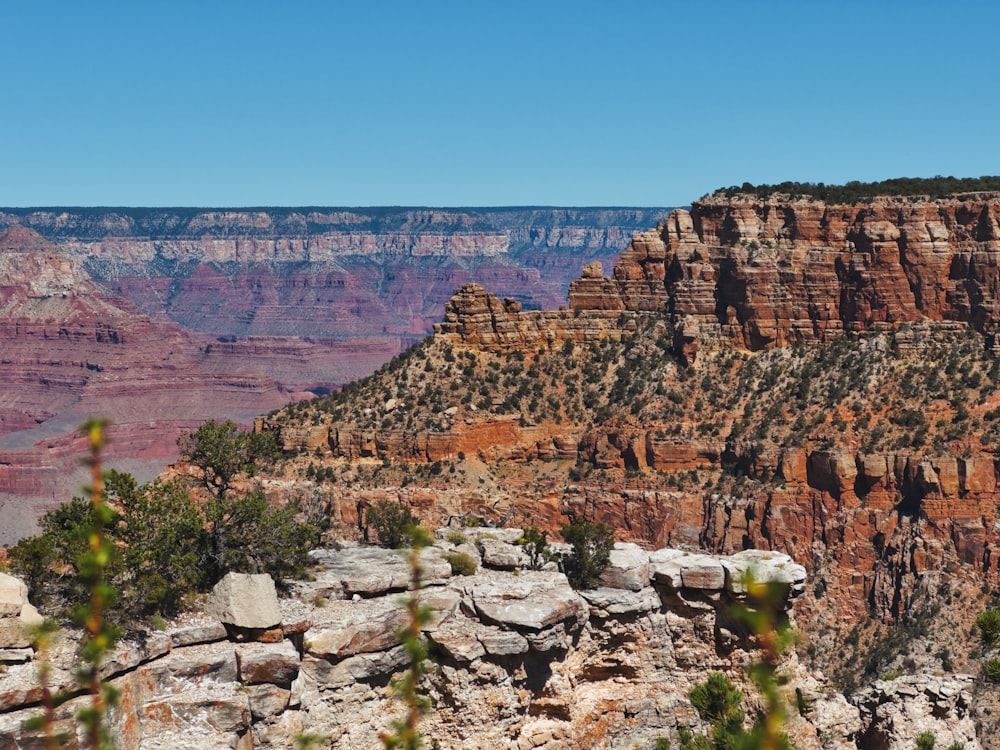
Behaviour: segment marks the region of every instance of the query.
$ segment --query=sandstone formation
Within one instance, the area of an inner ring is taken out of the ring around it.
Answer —
[[[738,559],[661,550],[651,554],[625,544],[616,548],[604,587],[575,593],[560,573],[520,570],[519,575],[487,569],[465,578],[438,571],[439,580],[420,593],[434,615],[424,634],[434,644],[438,668],[430,672],[424,686],[435,706],[421,724],[421,732],[444,748],[625,748],[650,746],[658,737],[675,738],[679,728],[706,729],[685,695],[709,670],[723,671],[742,682],[740,666],[754,652],[726,614],[741,591],[731,572],[752,565],[759,580],[778,580],[802,587],[805,571],[780,554]],[[289,748],[302,730],[325,735],[333,746],[347,749],[377,747],[378,735],[401,710],[386,684],[407,662],[394,634],[406,618],[391,581],[403,553],[350,547],[314,553],[321,563],[314,581],[295,583],[292,598],[280,601],[284,638],[275,643],[233,643],[219,623],[204,618],[120,644],[104,670],[123,696],[111,719],[121,749],[145,748]],[[885,687],[859,710],[803,672],[793,657],[782,667],[790,679],[785,698],[807,707],[787,725],[792,738],[801,749],[875,747],[860,743],[867,732],[880,731],[890,710],[901,710]],[[0,743],[30,742],[31,733],[20,726],[37,696],[32,664],[12,664],[0,678]],[[942,682],[917,718],[921,727],[947,731],[977,748],[975,737],[951,722],[968,695]],[[55,686],[69,679],[72,651],[63,646],[50,655]],[[358,596],[349,580],[383,580],[383,587]],[[880,746],[891,750],[905,748],[906,732]],[[433,559],[453,546],[441,540],[426,551]],[[71,727],[66,708],[59,720]]]
[[[531,307],[552,308],[564,302],[566,286],[585,263],[611,263],[633,232],[662,219],[666,209],[281,209],[259,210],[143,209],[95,210],[0,209],[0,227],[19,224],[33,229],[85,265],[92,275],[139,306],[147,314],[165,313],[185,327],[209,333],[212,337],[305,336],[328,341],[363,340],[366,346],[389,347],[396,353],[427,333],[454,289],[473,278]],[[367,374],[372,369],[362,360],[353,366],[335,365],[339,383]]]
[[[612,280],[588,272],[570,286],[570,305],[573,309],[638,310],[665,312],[689,331],[697,325],[699,339],[724,340],[735,346],[752,350],[804,341],[825,341],[845,331],[862,331],[919,319],[962,322],[991,337],[1000,321],[997,274],[1000,263],[1000,195],[972,194],[933,200],[925,198],[878,198],[860,205],[829,205],[808,199],[790,200],[777,196],[764,200],[746,196],[704,198],[688,210],[676,209],[656,230],[637,234],[616,263]]]
[[[913,745],[919,716],[902,729],[908,710],[949,717],[954,742],[965,741],[975,723],[992,721],[986,709],[975,717],[950,681],[956,671],[977,671],[984,655],[968,643],[974,615],[997,602],[993,592],[1000,577],[997,446],[1000,442],[1000,366],[996,357],[997,195],[968,195],[938,200],[882,199],[853,206],[829,206],[810,200],[707,199],[672,215],[659,229],[637,235],[609,278],[593,264],[570,287],[570,310],[534,311],[470,283],[457,290],[431,340],[337,400],[331,397],[259,421],[258,428],[276,430],[292,458],[267,484],[268,493],[284,499],[300,481],[328,500],[332,518],[348,533],[363,531],[364,508],[382,498],[401,501],[434,524],[471,513],[492,522],[529,523],[553,532],[570,518],[581,517],[610,524],[620,540],[731,556],[785,552],[808,567],[812,581],[794,606],[804,634],[800,657],[834,675],[845,690],[897,673],[883,693],[858,698],[873,747]],[[612,613],[646,600],[622,572],[614,590],[588,596],[592,612]],[[478,559],[507,570],[522,564],[520,556],[491,541],[476,548]],[[727,572],[709,557],[686,572],[698,585],[719,587]],[[664,558],[651,571],[665,582],[685,580]],[[907,693],[910,677],[934,688],[924,697]],[[463,653],[477,653],[481,645],[463,642]],[[938,672],[937,684],[920,676]]]
[[[551,347],[569,340],[588,343],[610,337],[619,338],[623,332],[616,324],[617,315],[588,310],[585,314],[571,315],[565,311],[522,311],[519,303],[512,298],[500,300],[478,283],[467,283],[457,290],[445,306],[443,322],[434,325],[434,332],[444,339],[469,347],[486,351],[530,351]]]

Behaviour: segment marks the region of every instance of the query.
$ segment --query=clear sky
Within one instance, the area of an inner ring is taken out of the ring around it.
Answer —
[[[720,186],[787,180],[837,182],[907,176],[1000,174],[1000,4],[990,0],[958,3],[868,0],[772,2],[532,1],[336,0],[317,1],[11,2],[0,7],[0,205],[290,206],[295,205],[610,205],[665,206],[685,204]]]

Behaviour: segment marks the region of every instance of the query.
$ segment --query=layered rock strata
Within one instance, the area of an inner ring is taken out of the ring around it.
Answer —
[[[453,546],[442,541],[422,554],[428,586],[420,595],[434,614],[424,633],[434,644],[440,665],[425,684],[436,706],[422,723],[422,733],[446,748],[623,747],[675,734],[679,727],[703,729],[684,692],[707,669],[725,670],[739,679],[738,665],[748,654],[726,613],[732,600],[740,598],[743,571],[752,567],[759,577],[801,588],[805,572],[785,556],[759,553],[723,558],[664,549],[650,555],[629,544],[617,547],[599,589],[576,593],[557,572],[520,570],[519,575],[491,570],[456,578],[442,556]],[[221,602],[227,625],[207,619],[123,644],[104,667],[123,697],[112,718],[121,748],[292,747],[296,733],[324,733],[340,748],[366,748],[378,745],[378,734],[401,709],[386,686],[407,660],[394,635],[406,618],[397,593],[408,586],[408,565],[400,553],[378,549],[349,548],[314,553],[321,566],[314,582],[296,584],[294,598],[281,601],[276,614],[260,619],[261,602],[232,602],[234,592],[249,591],[241,581],[226,583]],[[812,690],[812,722],[801,720],[792,728],[805,747],[820,747],[819,732],[825,733],[824,747],[849,747],[861,728],[856,708]],[[31,741],[20,725],[39,695],[31,664],[12,664],[0,678],[0,738],[13,743]],[[285,637],[272,642],[230,640],[278,616]],[[486,539],[472,532],[461,548],[488,563]],[[69,680],[66,648],[53,655],[53,685]],[[497,530],[497,535],[511,539],[520,531]],[[840,716],[841,726],[827,726],[830,715]]]
[[[184,326],[219,336],[306,336],[333,339],[386,339],[398,351],[427,333],[453,289],[474,278],[533,307],[553,308],[564,302],[566,286],[585,263],[611,263],[634,232],[662,219],[667,209],[285,209],[249,210],[155,209],[0,209],[0,228],[18,224],[33,229],[85,265],[92,275],[139,306],[146,314],[165,313]],[[361,363],[347,376],[352,379],[371,371]]]
[[[73,427],[85,417],[97,415],[112,419],[110,450],[115,466],[147,479],[176,456],[176,435],[212,417],[247,424],[256,416],[304,396],[325,392],[376,369],[429,332],[449,294],[474,276],[517,297],[526,306],[554,306],[564,301],[566,286],[585,262],[610,263],[633,231],[663,217],[665,209],[512,209],[455,211],[428,209],[291,209],[214,211],[191,209],[0,209],[0,369],[6,388],[0,403],[0,545],[35,531],[35,519],[57,501],[68,499],[84,479],[76,467]]]
[[[165,318],[144,316],[135,306],[94,283],[81,264],[30,230],[14,226],[0,234],[0,373],[6,386],[0,404],[0,544],[12,542],[32,530],[40,507],[68,499],[81,483],[77,468],[82,445],[72,430],[87,417],[97,414],[110,420],[108,458],[149,478],[176,454],[175,441],[181,430],[194,428],[207,418],[231,418],[247,424],[261,411],[284,405],[296,396],[241,357],[207,351],[205,345]]]
[[[521,534],[515,529],[471,529],[456,548],[455,531],[441,529],[437,544],[421,553],[426,586],[420,596],[433,615],[423,634],[432,642],[437,663],[422,687],[435,706],[421,722],[421,734],[444,748],[627,748],[652,745],[659,737],[675,740],[679,729],[707,730],[685,694],[710,671],[721,671],[742,683],[742,667],[754,654],[731,617],[732,605],[743,598],[744,572],[788,586],[793,595],[803,587],[805,570],[782,554],[751,551],[726,558],[666,548],[649,553],[633,545],[617,545],[597,589],[576,592],[555,570],[531,570],[510,541]],[[378,736],[403,709],[387,685],[405,666],[406,656],[394,635],[406,621],[400,594],[408,587],[409,569],[403,552],[350,547],[313,553],[319,567],[314,581],[294,584],[292,598],[278,601],[274,614],[260,615],[271,606],[258,592],[247,602],[232,601],[260,588],[245,575],[224,585],[224,623],[204,617],[122,644],[103,670],[123,696],[111,719],[121,748],[290,748],[301,732],[326,735],[337,748],[377,747]],[[780,668],[788,681],[785,698],[801,706],[786,728],[798,748],[872,748],[865,738],[880,737],[886,750],[910,748],[917,727],[979,748],[968,712],[970,693],[964,678],[880,683],[854,707],[800,667],[793,656]],[[26,743],[33,737],[21,724],[39,698],[32,664],[12,664],[0,678],[0,742]],[[485,566],[473,576],[453,576],[444,556],[460,550]],[[70,679],[71,650],[64,647],[51,656],[55,686]],[[915,688],[930,698],[916,710],[905,702]],[[906,709],[912,712],[911,729],[891,724]],[[257,625],[280,617],[275,639]],[[62,727],[71,727],[67,706],[58,719]]]
[[[974,194],[931,200],[924,198],[879,198],[859,205],[829,205],[808,199],[704,198],[688,210],[677,209],[656,230],[637,234],[615,265],[613,279],[587,273],[570,286],[570,306],[575,309],[642,310],[668,313],[675,322],[698,328],[700,336],[753,350],[803,341],[825,341],[845,331],[862,331],[920,318],[964,323],[987,335],[995,334],[1000,317],[1000,195]]]

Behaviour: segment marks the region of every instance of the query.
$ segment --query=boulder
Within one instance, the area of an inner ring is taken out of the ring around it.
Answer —
[[[628,543],[616,543],[610,553],[609,563],[600,576],[600,581],[605,587],[635,591],[640,591],[649,584],[650,576],[649,555],[636,544]]]
[[[396,632],[407,623],[407,614],[399,597],[388,597],[383,599],[363,600],[340,600],[331,602],[316,614],[322,614],[323,620],[315,623],[304,635],[304,647],[306,652],[317,657],[327,659],[338,659],[352,655],[386,650],[397,644]]]
[[[281,617],[273,579],[267,574],[228,573],[213,589],[205,609],[206,613],[222,622],[239,628],[254,629],[266,629],[280,625]]]
[[[775,582],[785,584],[791,587],[801,586],[807,577],[805,567],[796,563],[785,553],[753,549],[744,550],[727,557],[720,558],[720,562],[725,571],[725,588],[733,594],[746,594],[746,576],[750,574],[755,582]]]
[[[650,555],[650,564],[653,579],[675,591],[683,587],[704,590],[719,590],[725,586],[725,572],[719,558],[711,555],[696,553],[689,553],[677,550],[660,550]]]
[[[481,625],[477,630],[477,637],[482,644],[487,654],[495,656],[506,656],[524,653],[529,649],[528,641],[521,635],[513,631],[506,631],[496,627]]]
[[[236,653],[240,681],[246,684],[270,683],[287,686],[298,676],[300,659],[298,652],[290,642],[285,641],[279,644],[250,643],[237,646]]]
[[[0,572],[0,617],[7,617],[19,615],[23,606],[27,603],[27,587],[25,583],[13,576]]]
[[[570,586],[563,574],[538,571],[525,571],[516,577],[501,574],[477,576],[467,584],[466,590],[478,615],[486,622],[529,631],[540,631],[566,620],[585,621],[589,611],[585,602]]]
[[[690,555],[684,562],[681,569],[681,578],[684,587],[705,590],[715,590],[722,589],[725,584],[725,572],[719,559],[709,555]]]
[[[249,708],[255,721],[259,721],[281,713],[289,705],[291,693],[290,689],[280,687],[276,685],[266,683],[254,685],[248,691]]]
[[[530,560],[521,547],[494,539],[486,538],[481,538],[475,543],[481,555],[482,564],[487,567],[505,570],[513,570],[528,567]]]
[[[227,636],[227,632],[224,626],[218,621],[201,625],[195,625],[179,628],[169,632],[172,645],[175,648],[225,640]]]
[[[466,537],[470,542],[477,543],[481,540],[486,539],[492,539],[509,544],[515,544],[520,540],[523,535],[522,529],[517,528],[470,527],[462,529]]]
[[[0,649],[17,649],[30,647],[33,641],[32,629],[42,623],[43,619],[33,606],[25,602],[21,607],[18,615],[0,618]]]
[[[453,660],[460,663],[468,663],[476,660],[485,655],[486,651],[483,645],[476,636],[476,623],[465,618],[453,618],[443,626],[436,629],[430,637],[439,648]]]
[[[673,591],[682,587],[681,568],[678,559],[688,555],[682,550],[670,548],[665,548],[652,552],[649,557],[650,580],[666,586]]]

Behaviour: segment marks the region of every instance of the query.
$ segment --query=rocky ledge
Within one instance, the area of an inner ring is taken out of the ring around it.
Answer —
[[[441,529],[436,544],[420,553],[425,586],[420,595],[433,614],[425,630],[436,663],[423,686],[433,705],[420,728],[440,748],[651,748],[658,737],[676,738],[679,729],[706,730],[686,695],[710,671],[722,671],[741,682],[742,668],[755,657],[752,645],[734,625],[729,612],[742,598],[744,573],[787,584],[791,597],[802,589],[806,571],[784,554],[750,550],[726,557],[669,549],[647,552],[632,544],[617,544],[597,589],[576,592],[551,562],[534,571],[517,540],[519,529]],[[290,748],[302,732],[323,734],[333,748],[371,748],[401,709],[389,686],[407,662],[395,634],[405,621],[402,603],[409,578],[408,553],[363,546],[314,551],[317,568],[314,580],[292,584],[290,597],[278,600],[269,577],[232,574],[217,586],[202,614],[158,632],[140,634],[121,644],[104,669],[122,696],[111,719],[121,748]],[[851,748],[882,724],[908,693],[879,684],[880,691],[853,707],[821,680],[806,674],[793,655],[782,667],[789,678],[788,701],[803,707],[788,726],[798,748]],[[8,665],[0,677],[0,747],[20,747],[33,740],[21,722],[37,711],[40,694],[30,648],[1,648],[0,659]],[[944,728],[970,750],[978,747],[961,690],[940,678],[918,726]],[[68,637],[49,654],[53,686],[71,685],[75,642]],[[453,575],[449,555],[463,552],[480,565],[474,575]],[[890,734],[886,748],[908,747],[912,740],[905,728]],[[75,699],[60,708],[59,726],[69,728]],[[18,602],[3,610],[20,611],[26,604],[19,588]]]

